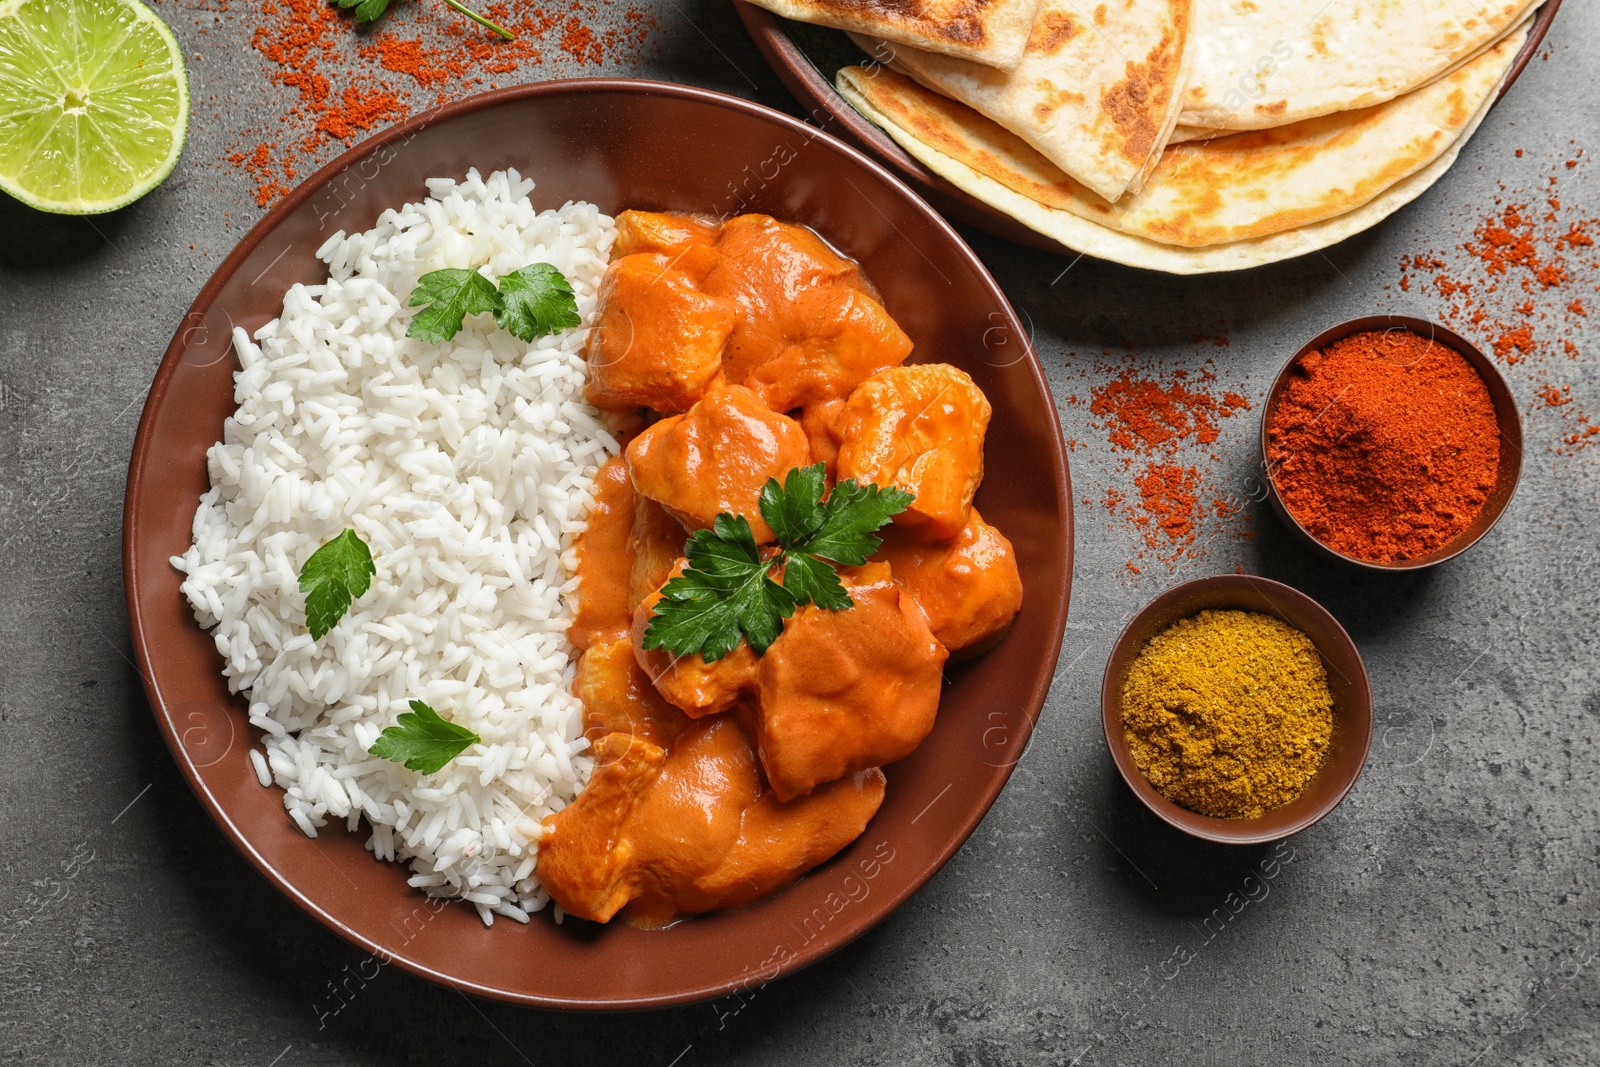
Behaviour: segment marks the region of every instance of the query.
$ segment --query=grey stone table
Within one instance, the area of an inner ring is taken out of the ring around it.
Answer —
[[[1054,687],[1030,751],[976,835],[931,883],[877,929],[831,959],[748,1000],[616,1018],[560,1015],[471,1000],[365,959],[279,896],[225,842],[189,791],[160,739],[131,662],[118,552],[125,469],[143,399],[163,350],[204,278],[257,216],[253,177],[225,157],[271,138],[294,95],[250,42],[266,15],[256,0],[159,2],[189,56],[196,102],[190,142],[176,175],[146,200],[111,217],[59,220],[0,203],[0,1062],[23,1064],[552,1064],[1251,1063],[1600,1064],[1600,642],[1596,636],[1600,447],[1569,454],[1563,439],[1600,411],[1600,298],[1593,273],[1525,296],[1511,271],[1476,326],[1469,305],[1450,319],[1487,344],[1503,319],[1530,321],[1539,348],[1506,369],[1527,412],[1524,485],[1502,524],[1468,556],[1424,575],[1377,581],[1319,564],[1248,498],[1260,397],[1286,354],[1326,324],[1376,310],[1452,315],[1436,278],[1470,276],[1477,261],[1462,249],[1497,202],[1561,200],[1556,225],[1600,214],[1594,146],[1600,100],[1600,8],[1569,0],[1545,49],[1436,188],[1380,227],[1324,253],[1250,273],[1184,280],[1051,256],[972,233],[969,237],[1033,327],[1069,439],[1079,512],[1071,619]],[[1323,823],[1276,848],[1232,852],[1183,840],[1143,813],[1113,774],[1096,717],[1101,666],[1125,615],[1177,580],[1237,568],[1291,582],[1326,603],[1357,639],[1370,669],[1380,720],[1368,768],[1345,803]],[[1256,406],[1222,423],[1216,443],[1177,456],[1250,515],[1205,519],[1188,554],[1168,564],[1107,494],[1130,496],[1144,458],[1116,450],[1088,402],[1110,375],[1128,370],[1162,381],[1207,370]],[[594,19],[637,28],[636,42],[579,65],[550,29],[541,54],[481,84],[580,74],[636,74],[695,83],[796,110],[723,2],[654,0],[633,21],[601,4]],[[451,18],[444,7],[414,5],[387,16],[406,26]],[[351,41],[336,39],[322,65],[358,64]],[[1568,384],[1573,402],[1551,407],[1537,392]],[[1418,253],[1447,267],[1415,269]]]

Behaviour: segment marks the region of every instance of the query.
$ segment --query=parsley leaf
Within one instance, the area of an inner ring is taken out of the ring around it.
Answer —
[[[828,563],[810,555],[790,553],[786,558],[783,585],[798,603],[811,602],[830,610],[844,610],[853,606],[853,600],[840,582],[837,571]]]
[[[760,513],[778,536],[778,553],[764,560],[745,518],[725,513],[717,516],[713,529],[697,531],[684,546],[689,566],[666,584],[646,626],[644,648],[663,648],[678,655],[702,654],[706,662],[714,662],[734,649],[743,635],[759,655],[782,633],[782,624],[800,604],[811,603],[828,610],[844,610],[854,605],[833,564],[862,565],[882,542],[875,532],[912,502],[913,495],[899,489],[841,481],[824,502],[825,468],[821,463],[789,471],[782,485],[770,478],[760,494]],[[770,574],[777,565],[783,566],[782,584],[773,581]]]
[[[391,761],[403,763],[407,768],[425,774],[435,773],[473,744],[481,742],[479,735],[440,717],[429,705],[419,700],[410,700],[411,711],[399,714],[397,725],[386,728],[367,752],[372,755]]]
[[[683,573],[667,582],[647,624],[643,642],[645,649],[665,648],[678,655],[702,654],[706,662],[715,662],[733,650],[743,635],[758,652],[763,652],[781,632],[783,619],[793,614],[796,600],[769,576],[774,560],[763,560],[746,518],[725,513],[717,517],[712,530],[698,530],[684,545],[688,563]]]
[[[822,506],[823,518],[815,532],[790,546],[792,551],[807,554],[848,566],[861,566],[880,547],[881,539],[875,532],[912,504],[915,495],[895,487],[884,488],[874,484],[861,485],[847,478],[837,485]]]
[[[314,639],[319,640],[345,615],[354,599],[367,591],[376,569],[370,550],[353,529],[347,529],[313,552],[304,565],[299,576],[299,588],[306,593],[307,626]]]
[[[775,479],[769,479],[759,495],[759,506],[762,516],[773,529],[782,545],[794,544],[804,540],[821,527],[824,513],[820,505],[825,489],[825,466],[818,462],[809,466],[790,469],[781,487]]]
[[[522,340],[530,342],[537,337],[552,334],[581,324],[571,284],[558,269],[550,263],[536,263],[521,268],[500,279],[495,317],[498,324]]]
[[[390,0],[337,0],[338,6],[343,9],[349,9],[353,7],[356,19],[361,22],[367,22],[374,21],[387,10]]]
[[[410,296],[409,306],[429,305],[414,317],[407,330],[407,336],[430,342],[438,342],[451,339],[461,328],[466,315],[497,310],[498,304],[497,293],[493,283],[475,269],[445,268],[422,275]]]

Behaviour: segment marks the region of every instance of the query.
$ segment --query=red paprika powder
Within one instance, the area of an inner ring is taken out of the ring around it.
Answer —
[[[1408,330],[1358,333],[1301,358],[1267,417],[1268,457],[1274,483],[1289,513],[1318,540],[1344,555],[1380,563],[1404,561],[1440,548],[1463,531],[1481,511],[1496,483],[1499,455],[1498,425],[1486,385],[1474,368],[1457,351]]]

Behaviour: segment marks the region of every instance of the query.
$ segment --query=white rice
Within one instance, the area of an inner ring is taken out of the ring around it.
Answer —
[[[419,276],[436,268],[484,265],[491,279],[533,262],[552,262],[571,282],[586,326],[615,235],[613,220],[584,202],[537,214],[527,196],[533,185],[512,170],[481,178],[475,169],[462,181],[430,179],[427,200],[385,212],[371,231],[331,237],[316,253],[330,268],[326,284],[291,288],[280,316],[250,336],[235,330],[237,411],[208,455],[212,488],[199,502],[189,552],[172,560],[200,625],[213,630],[231,689],[249,696],[250,722],[265,732],[264,753],[250,752],[257,776],[282,788],[288,816],[310,837],[331,820],[371,829],[365,846],[380,858],[409,862],[414,887],[472,903],[487,924],[496,913],[523,921],[548,900],[533,874],[540,818],[568,803],[590,773],[578,702],[569,691],[573,650],[566,638],[574,580],[573,537],[584,528],[597,466],[619,449],[601,414],[583,400],[582,327],[526,344],[478,314],[449,343],[429,344],[403,336],[415,311],[405,305]],[[311,552],[349,526],[371,546],[377,570],[371,588],[320,642],[308,633],[298,573]],[[424,776],[366,751],[414,698],[483,738],[437,773]]]

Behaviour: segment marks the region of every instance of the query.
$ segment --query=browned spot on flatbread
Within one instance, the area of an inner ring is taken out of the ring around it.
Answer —
[[[1034,24],[1025,51],[1030,54],[1047,55],[1054,54],[1078,34],[1080,28],[1078,24],[1070,15],[1056,11],[1048,11],[1041,15]]]
[[[816,6],[839,14],[915,28],[927,37],[975,47],[983,44],[990,36],[986,24],[996,0],[816,0]]]
[[[1258,114],[1274,116],[1283,114],[1286,110],[1287,104],[1287,100],[1280,100],[1270,104],[1256,105],[1255,109]]]
[[[1086,98],[1082,93],[1058,87],[1046,79],[1039,79],[1033,87],[1038,95],[1038,102],[1032,107],[1032,114],[1039,123],[1047,125],[1057,110],[1066,105],[1082,105]]]
[[[1160,131],[1160,120],[1165,114],[1181,59],[1183,35],[1187,32],[1187,15],[1181,15],[1174,19],[1175,24],[1150,51],[1143,63],[1128,62],[1125,69],[1125,78],[1101,92],[1101,110],[1116,127],[1119,136],[1112,148],[1127,159],[1141,164],[1150,157]]]
[[[1093,16],[1096,26],[1104,26],[1106,22],[1107,8],[1103,3],[1096,6]]]

